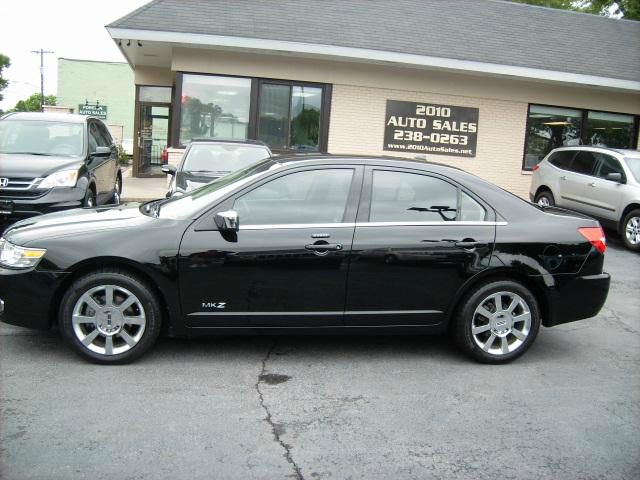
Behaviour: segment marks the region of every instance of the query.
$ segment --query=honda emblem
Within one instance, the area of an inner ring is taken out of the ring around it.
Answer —
[[[0,177],[0,188],[4,188],[8,186],[9,182],[9,179],[5,177]]]

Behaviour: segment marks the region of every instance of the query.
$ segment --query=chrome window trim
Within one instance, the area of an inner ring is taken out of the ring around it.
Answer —
[[[505,221],[437,221],[425,222],[407,221],[405,222],[369,222],[347,223],[327,223],[291,224],[280,224],[240,225],[240,230],[259,230],[282,229],[299,229],[322,228],[342,228],[365,227],[400,226],[494,226],[504,226],[509,224]]]

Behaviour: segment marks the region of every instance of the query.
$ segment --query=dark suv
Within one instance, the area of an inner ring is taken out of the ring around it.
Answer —
[[[18,219],[76,207],[89,207],[111,203],[119,203],[122,186],[122,178],[118,163],[117,151],[107,127],[98,119],[79,115],[25,112],[21,113],[10,113],[0,118],[0,222],[11,222]]]

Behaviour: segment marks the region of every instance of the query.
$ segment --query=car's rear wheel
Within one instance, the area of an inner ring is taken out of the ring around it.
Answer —
[[[633,210],[626,215],[623,221],[622,238],[626,247],[634,251],[640,251],[640,209]]]
[[[59,323],[64,336],[77,352],[93,362],[105,364],[116,364],[127,363],[137,358],[150,348],[156,341],[160,331],[161,315],[158,301],[154,293],[144,281],[123,271],[114,269],[97,271],[81,277],[71,284],[61,302]]]
[[[524,353],[536,338],[540,325],[540,316],[537,301],[531,292],[523,285],[514,281],[501,280],[484,283],[476,287],[463,298],[452,325],[453,338],[462,351],[481,362],[494,364],[505,363],[515,359]]]
[[[548,207],[555,206],[555,200],[553,194],[547,190],[543,190],[536,195],[534,202],[538,205],[544,207]]]

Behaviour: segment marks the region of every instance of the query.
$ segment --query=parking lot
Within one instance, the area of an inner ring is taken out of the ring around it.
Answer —
[[[542,330],[532,349],[514,364],[484,367],[465,358],[443,337],[230,337],[195,340],[161,340],[156,348],[135,364],[116,368],[87,364],[62,343],[57,332],[35,332],[2,324],[0,328],[1,414],[1,478],[13,479],[286,479],[418,479],[551,478],[555,479],[636,478],[640,462],[640,255],[625,250],[616,240],[610,243],[605,266],[613,278],[609,298],[603,311],[594,319]]]

